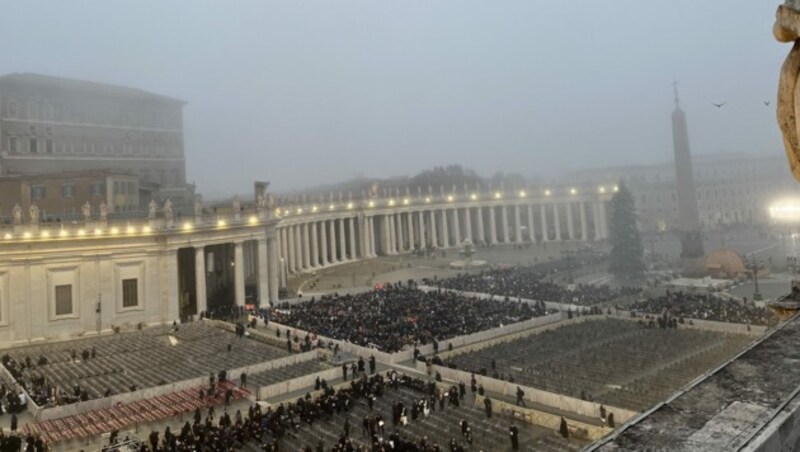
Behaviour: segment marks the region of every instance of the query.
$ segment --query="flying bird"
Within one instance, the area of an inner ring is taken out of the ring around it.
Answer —
[[[769,106],[771,102],[769,101],[765,101],[763,102],[765,106]]]
[[[726,102],[718,103],[716,103],[712,102],[711,104],[717,108],[720,108],[724,106],[727,102],[726,100]]]

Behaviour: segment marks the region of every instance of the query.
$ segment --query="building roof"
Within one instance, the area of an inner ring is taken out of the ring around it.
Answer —
[[[95,177],[118,176],[140,178],[136,174],[116,169],[91,169],[80,171],[70,171],[51,173],[25,174],[14,174],[0,175],[0,182],[9,181],[22,181],[51,180],[66,180],[84,177]]]
[[[186,101],[134,88],[125,87],[111,84],[52,76],[33,73],[13,73],[0,76],[0,83],[9,82],[32,86],[48,87],[73,91],[78,91],[93,94],[98,94],[131,98],[147,99],[184,105]]]
[[[630,450],[708,451],[731,450],[758,450],[761,443],[798,407],[797,392],[800,388],[800,367],[796,364],[800,356],[800,316],[795,316],[754,342],[741,353],[717,368],[708,372],[655,408],[629,421],[608,437],[590,447],[590,451],[611,452]]]

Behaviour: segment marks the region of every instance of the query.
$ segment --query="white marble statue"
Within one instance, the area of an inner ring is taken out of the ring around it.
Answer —
[[[168,198],[164,201],[163,210],[165,219],[169,222],[173,220],[173,213],[171,200]]]
[[[87,201],[83,204],[82,209],[82,213],[85,221],[89,221],[91,218],[91,207],[90,203]]]
[[[157,214],[158,206],[155,200],[151,200],[149,204],[149,211],[148,218],[151,219],[155,219]]]
[[[203,212],[203,205],[202,196],[200,195],[196,195],[195,197],[194,204],[194,208],[195,216],[197,217],[201,217]]]
[[[22,222],[22,209],[21,207],[18,203],[13,207],[12,212],[13,220],[15,225],[20,225]]]
[[[107,221],[108,215],[108,207],[105,201],[101,201],[100,206],[99,204],[100,220],[103,221]]]
[[[39,223],[39,209],[37,205],[32,203],[29,209],[29,216],[30,224],[35,225]]]
[[[266,197],[263,193],[259,193],[257,197],[257,208],[259,212],[263,212],[265,210],[267,201]]]

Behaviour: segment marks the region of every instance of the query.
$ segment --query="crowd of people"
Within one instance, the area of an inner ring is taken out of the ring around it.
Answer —
[[[272,309],[269,318],[279,323],[308,331],[323,336],[346,341],[365,347],[374,347],[384,352],[393,353],[417,344],[422,345],[518,322],[549,314],[543,304],[530,304],[511,300],[493,301],[464,296],[452,292],[440,291],[426,292],[416,289],[411,283],[394,285],[388,284],[380,289],[359,294],[324,296],[320,299],[291,306],[285,304]]]
[[[692,293],[667,291],[665,295],[635,302],[628,307],[632,315],[660,315],[667,314],[674,318],[718,321],[734,323],[771,326],[777,323],[778,319],[773,311],[765,307],[760,307],[749,301],[740,302],[733,300],[725,301],[704,293]]]
[[[400,402],[392,404],[391,428],[387,425],[390,419],[386,419],[376,410],[365,416],[360,426],[351,425],[348,417],[343,424],[341,434],[334,445],[326,447],[322,440],[304,447],[303,452],[405,451],[436,452],[446,450],[435,442],[423,437],[412,441],[399,433],[397,426],[408,424],[409,412],[413,419],[435,412],[437,403],[442,411],[446,405],[457,407],[464,396],[464,390],[457,387],[444,391],[432,383],[393,372],[385,376],[379,374],[354,380],[346,387],[335,390],[325,384],[319,397],[315,399],[309,394],[293,403],[284,403],[263,410],[259,404],[251,405],[246,414],[238,410],[232,415],[225,410],[217,415],[211,406],[205,414],[198,409],[191,420],[186,422],[179,432],[172,432],[168,426],[163,432],[153,430],[138,448],[142,452],[178,452],[202,450],[239,450],[247,444],[255,445],[261,450],[269,452],[285,450],[282,439],[293,437],[306,425],[309,429],[318,421],[334,422],[334,416],[349,412],[357,403],[365,403],[372,407],[376,398],[383,397],[386,392],[404,386],[420,392],[420,401],[410,410]],[[457,441],[454,436],[448,445],[451,451],[465,451],[468,444],[472,442],[471,429],[465,420],[453,429],[461,428],[461,440]],[[129,439],[119,437],[115,431],[109,439],[108,449]],[[370,444],[366,448],[360,444]]]
[[[485,293],[510,297],[566,303],[583,306],[587,306],[610,301],[623,297],[640,293],[641,289],[633,287],[616,288],[605,285],[586,285],[582,284],[568,285],[558,284],[547,279],[553,272],[560,269],[543,270],[542,266],[518,266],[484,271],[476,274],[460,274],[454,277],[438,280],[424,280],[425,284],[463,291]]]

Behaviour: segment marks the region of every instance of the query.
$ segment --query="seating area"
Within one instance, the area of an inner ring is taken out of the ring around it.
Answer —
[[[195,409],[219,405],[225,402],[225,393],[229,388],[232,392],[232,400],[237,400],[247,396],[247,391],[237,387],[230,381],[218,383],[215,395],[199,399],[198,392],[208,388],[198,387],[153,398],[115,406],[111,408],[83,413],[58,419],[28,423],[22,429],[23,435],[39,436],[50,446],[61,441],[94,436],[125,428],[137,424],[148,423],[194,411]]]
[[[544,306],[518,302],[514,300],[498,301],[466,296],[451,292],[422,291],[410,284],[406,286],[387,284],[380,289],[356,294],[328,295],[295,305],[282,304],[270,310],[270,319],[278,323],[312,332],[323,336],[347,341],[362,346],[374,346],[382,352],[392,353],[411,347],[418,343],[423,345],[519,322],[553,313]]]
[[[332,420],[318,419],[311,427],[304,423],[297,431],[289,430],[281,440],[281,450],[301,450],[305,447],[315,448],[319,441],[323,442],[325,451],[331,450],[341,437],[345,419],[349,419],[351,427],[350,436],[354,446],[370,447],[370,439],[363,433],[362,422],[365,417],[380,414],[386,423],[384,438],[388,438],[396,429],[403,440],[418,443],[423,437],[427,438],[429,446],[438,443],[442,450],[449,450],[451,438],[465,446],[459,427],[460,420],[467,420],[472,433],[473,442],[468,450],[511,450],[508,429],[513,420],[495,413],[491,419],[487,418],[482,407],[473,406],[469,394],[458,408],[448,407],[444,410],[432,411],[427,418],[421,415],[417,420],[410,420],[406,426],[391,426],[392,406],[401,400],[407,408],[426,394],[406,386],[400,386],[399,390],[387,389],[383,396],[376,399],[372,411],[364,400],[359,400],[349,412],[335,415]],[[565,439],[546,429],[518,422],[513,422],[520,430],[520,450],[553,451],[579,451],[583,443]],[[261,450],[256,444],[250,444],[244,449],[255,452]]]
[[[773,310],[767,307],[761,307],[750,301],[741,302],[733,300],[724,301],[705,293],[691,293],[678,291],[674,292],[668,291],[664,295],[641,300],[631,304],[628,308],[634,315],[662,315],[667,314],[673,317],[757,325],[774,326],[780,320]]]
[[[519,266],[487,270],[476,273],[466,273],[443,279],[425,279],[423,284],[463,291],[484,293],[515,298],[523,298],[540,301],[562,302],[582,306],[590,306],[636,295],[642,291],[638,288],[632,287],[613,287],[606,285],[597,285],[579,284],[568,287],[546,279],[558,272],[559,268],[550,268],[541,265]]]
[[[136,332],[17,348],[6,353],[1,361],[19,383],[25,386],[37,404],[46,406],[67,404],[204,376],[224,370],[246,366],[286,356],[286,350],[247,338],[237,338],[233,333],[200,322],[180,325],[175,329],[152,328]]]
[[[452,357],[446,362],[461,369],[516,382],[523,385],[633,410],[645,410],[707,370],[720,364],[752,340],[749,336],[688,329],[649,328],[643,323],[620,319],[598,319],[565,326],[549,331]]]
[[[301,376],[318,372],[325,370],[330,369],[332,366],[323,361],[315,359],[262,372],[252,374],[248,374],[247,378],[248,386],[256,387],[265,386],[280,382],[289,380]]]

